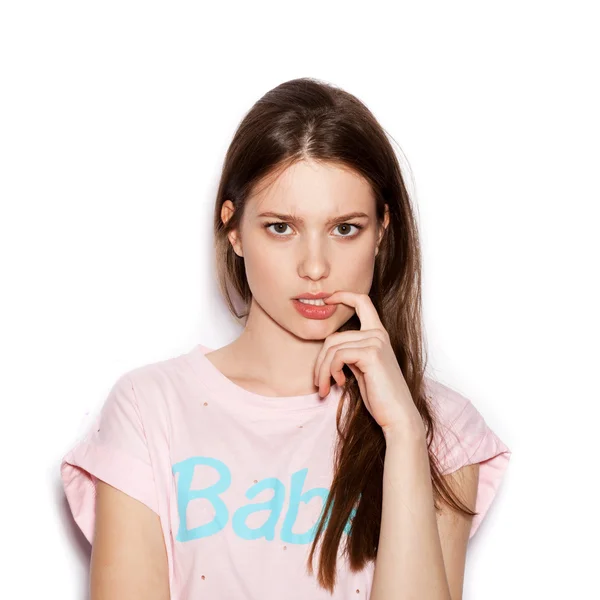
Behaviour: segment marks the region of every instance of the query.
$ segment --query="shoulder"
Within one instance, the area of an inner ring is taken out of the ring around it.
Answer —
[[[472,464],[477,449],[486,437],[493,434],[482,415],[472,401],[461,393],[438,381],[428,378],[426,382],[426,392],[428,400],[428,405],[434,419],[434,427],[432,445],[435,453],[443,469],[442,474],[446,474],[466,464]]]
[[[125,371],[116,380],[113,389],[122,394],[135,409],[144,423],[154,422],[155,426],[168,423],[173,408],[184,401],[193,391],[195,375],[189,359],[189,351],[160,360],[145,363]]]
[[[424,381],[426,394],[429,402],[430,409],[447,425],[449,425],[460,417],[461,413],[469,408],[472,404],[468,398],[450,387],[430,377],[425,377]]]
[[[512,453],[510,449],[489,425],[484,417],[472,401],[467,397],[446,385],[429,378],[425,382],[428,404],[434,419],[434,427],[431,445],[433,453],[439,465],[441,473],[470,505],[475,501],[477,515],[473,518],[468,537],[472,537],[477,530],[497,493],[506,472]]]
[[[189,358],[190,352],[184,352],[162,359],[150,362],[144,363],[123,373],[123,377],[126,377],[137,383],[154,382],[160,381],[166,379],[171,379],[180,375],[186,374],[190,367],[189,362]]]

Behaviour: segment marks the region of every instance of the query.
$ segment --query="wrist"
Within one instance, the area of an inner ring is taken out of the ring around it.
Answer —
[[[419,414],[412,418],[405,420],[401,423],[382,428],[387,445],[398,442],[405,443],[409,441],[416,443],[424,443],[426,439],[426,435],[425,426]]]

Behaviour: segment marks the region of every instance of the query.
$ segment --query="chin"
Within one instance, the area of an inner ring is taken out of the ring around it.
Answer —
[[[305,339],[322,340],[338,330],[341,325],[339,318],[319,319],[308,319],[300,316],[297,318],[301,319],[301,324],[295,328],[299,331],[299,336]]]

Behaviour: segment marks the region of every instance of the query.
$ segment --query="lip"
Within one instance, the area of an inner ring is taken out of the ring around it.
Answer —
[[[303,294],[293,298],[294,300],[299,299],[321,299],[326,298],[332,295],[331,293],[321,292],[315,294],[309,293]]]
[[[305,318],[321,320],[328,319],[333,315],[337,308],[337,304],[333,304],[322,306],[317,306],[308,304],[304,304],[297,299],[292,299],[295,308]]]

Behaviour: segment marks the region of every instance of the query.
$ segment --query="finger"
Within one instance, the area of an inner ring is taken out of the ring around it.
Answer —
[[[330,369],[331,367],[331,372],[337,384],[341,387],[343,384],[338,383],[341,380],[345,380],[345,376],[343,372],[343,368],[345,364],[345,362],[339,359],[339,353],[336,353],[337,359],[335,357],[331,364]]]
[[[365,338],[361,338],[342,343],[329,343],[329,347],[326,349],[318,368],[315,385],[319,387],[319,392],[322,396],[327,395],[330,378],[333,375],[330,369],[330,364],[336,351],[343,347],[353,347],[360,346],[365,340]],[[323,389],[325,393],[321,393]]]
[[[319,394],[323,397],[329,393],[330,389],[330,377],[333,375],[337,382],[337,374],[342,370],[344,362],[342,358],[342,363],[336,362],[335,375],[332,369],[332,363],[339,352],[345,352],[348,350],[359,350],[373,345],[373,341],[370,337],[366,339],[350,342],[340,345],[336,345],[329,348],[325,356],[319,372],[318,379]],[[348,356],[346,352],[343,356]]]
[[[313,377],[315,386],[318,385],[318,380],[321,366],[325,355],[329,348],[333,346],[348,342],[360,340],[364,339],[373,335],[373,332],[365,331],[349,330],[347,331],[334,333],[326,338],[324,343],[319,352],[315,364]]]
[[[360,294],[342,290],[334,292],[330,297],[324,299],[324,303],[333,302],[340,302],[355,308],[356,312],[361,324],[360,330],[371,329],[385,329],[374,306],[368,294]]]

